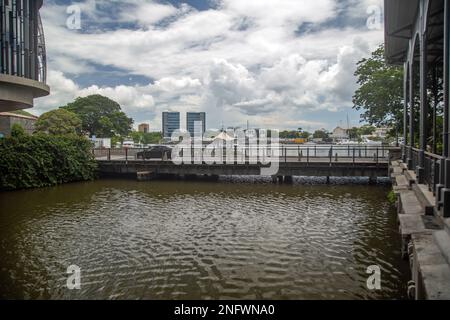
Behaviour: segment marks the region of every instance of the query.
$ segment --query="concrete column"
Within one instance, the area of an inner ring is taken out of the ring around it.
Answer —
[[[409,106],[410,104],[409,111],[410,111],[409,116],[409,149],[407,163],[408,169],[411,170],[413,169],[413,163],[413,158],[414,138],[414,71],[413,67],[414,63],[413,61],[409,61]]]
[[[428,111],[429,107],[428,105],[427,88],[428,78],[427,43],[427,27],[423,25],[425,17],[422,17],[421,25],[420,42],[420,129],[420,136],[419,143],[420,147],[419,156],[419,163],[416,169],[418,183],[421,184],[425,183],[425,152],[427,148],[427,140],[428,118]]]
[[[449,71],[450,63],[449,65],[450,59],[449,55],[450,53],[450,44],[449,40],[450,32],[450,0],[444,0],[444,72],[443,76],[444,80],[443,90],[444,96],[444,132],[443,155],[445,158],[441,167],[441,176],[444,180],[443,183],[443,187],[441,190],[439,205],[442,205],[443,213],[443,217],[450,217],[450,167],[449,148],[450,150],[449,141],[450,143],[448,136],[449,132],[449,85],[450,75]]]
[[[405,164],[407,161],[407,153],[406,149],[407,141],[408,119],[408,83],[409,71],[408,64],[406,61],[404,64],[404,100],[403,121],[404,121],[403,126],[403,137],[402,156],[402,160]]]

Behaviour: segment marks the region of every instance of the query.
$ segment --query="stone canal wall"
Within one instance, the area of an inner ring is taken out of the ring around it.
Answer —
[[[411,279],[408,284],[408,295],[414,299],[450,299],[450,218],[444,218],[435,205],[436,201],[433,192],[429,190],[428,185],[418,184],[414,171],[408,170],[406,164],[399,160],[391,159],[389,168],[393,186],[393,190],[396,195],[396,201],[399,229],[402,239],[402,256],[410,261]]]

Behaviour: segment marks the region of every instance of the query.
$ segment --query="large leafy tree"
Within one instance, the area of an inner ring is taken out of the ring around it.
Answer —
[[[359,87],[354,94],[353,99],[354,109],[362,111],[361,118],[372,125],[383,126],[388,126],[399,129],[402,129],[403,113],[403,68],[400,66],[393,66],[386,63],[384,56],[384,46],[380,45],[372,54],[370,58],[365,58],[358,62],[355,74]]]
[[[62,108],[74,113],[81,119],[83,131],[87,132],[91,135],[102,137],[127,136],[131,130],[133,120],[127,117],[118,103],[106,97],[99,95],[89,95],[91,96],[77,98],[74,102],[68,104]]]
[[[75,113],[68,111],[64,109],[58,109],[47,112],[41,115],[37,121],[35,127],[37,132],[43,132],[55,135],[80,134],[82,125],[81,121]]]

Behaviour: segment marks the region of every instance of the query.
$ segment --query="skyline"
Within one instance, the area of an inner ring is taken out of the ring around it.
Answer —
[[[323,127],[330,130],[346,120],[348,113],[351,126],[359,125],[359,113],[352,109],[351,97],[356,87],[354,72],[356,63],[383,42],[382,24],[379,28],[369,28],[367,22],[375,5],[382,9],[382,1],[327,0],[305,1],[301,7],[297,1],[272,2],[227,0],[221,1],[145,1],[139,0],[111,1],[97,0],[74,2],[69,1],[49,0],[42,9],[42,13],[48,51],[48,82],[53,91],[50,96],[39,100],[31,111],[37,115],[65,104],[77,97],[99,93],[117,101],[126,113],[135,120],[135,126],[142,122],[149,123],[151,128],[159,127],[162,111],[208,112],[210,127],[221,127],[222,124],[245,127],[247,120],[256,127],[279,129],[294,129],[301,127],[311,130]],[[76,10],[80,10],[80,29],[69,29],[76,22]],[[267,10],[271,12],[270,20],[266,14]]]

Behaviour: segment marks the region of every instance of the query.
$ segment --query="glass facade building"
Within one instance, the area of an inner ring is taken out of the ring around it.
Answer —
[[[39,12],[44,0],[1,0],[0,6],[0,111],[29,108],[33,106],[33,98],[44,96],[49,93],[49,88],[45,85],[46,79],[46,54],[43,27],[41,21]]]
[[[187,112],[186,117],[186,127],[188,131],[193,137],[194,133],[195,127],[195,122],[202,122],[201,129],[202,136],[206,129],[206,113],[204,112]]]
[[[163,112],[162,117],[162,124],[163,138],[167,138],[171,137],[172,133],[176,130],[180,129],[180,113],[178,112]]]

